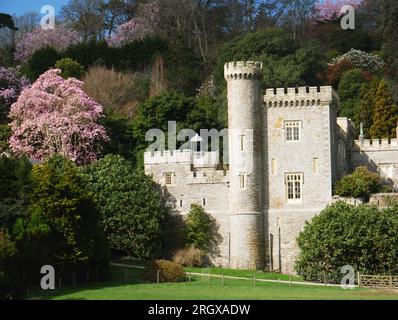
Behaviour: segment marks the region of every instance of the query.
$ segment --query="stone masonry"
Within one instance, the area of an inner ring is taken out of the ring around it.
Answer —
[[[260,86],[262,63],[248,61],[226,63],[224,72],[228,87],[228,135],[229,165],[220,166],[218,152],[206,152],[195,147],[184,150],[158,151],[144,153],[145,171],[157,182],[164,186],[171,198],[175,213],[185,215],[189,212],[191,204],[198,203],[217,220],[221,237],[217,254],[212,257],[213,263],[218,266],[242,269],[280,270],[285,273],[294,273],[294,264],[298,254],[296,239],[304,225],[333,201],[332,187],[338,179],[359,165],[366,165],[374,170],[379,170],[385,178],[391,179],[398,187],[398,140],[384,141],[354,140],[354,126],[348,118],[338,118],[339,98],[331,87],[310,87],[267,89],[264,94]]]

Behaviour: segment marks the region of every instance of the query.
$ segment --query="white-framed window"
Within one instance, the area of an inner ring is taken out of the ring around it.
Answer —
[[[285,121],[285,125],[286,139],[287,142],[295,142],[300,141],[301,127],[301,121]]]
[[[164,173],[164,179],[165,185],[172,185],[173,183],[173,173],[169,172],[165,172],[167,173]]]
[[[287,173],[285,177],[286,181],[286,192],[287,202],[290,203],[300,203],[302,202],[303,192],[303,174],[301,173]]]
[[[240,187],[242,190],[246,189],[247,183],[247,175],[245,173],[241,173],[239,177],[240,179]]]

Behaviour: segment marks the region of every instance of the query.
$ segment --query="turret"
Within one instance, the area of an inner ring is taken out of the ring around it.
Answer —
[[[265,265],[264,202],[263,177],[263,143],[262,130],[263,100],[260,83],[262,71],[262,64],[258,62],[232,62],[225,65],[224,74],[228,84],[228,111],[229,133],[230,207],[230,267],[240,269],[264,269]]]

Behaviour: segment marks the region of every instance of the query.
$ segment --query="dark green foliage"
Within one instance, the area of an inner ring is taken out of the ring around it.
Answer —
[[[76,61],[86,69],[96,64],[102,64],[109,68],[114,68],[121,71],[130,70],[143,70],[152,65],[152,63],[157,55],[167,52],[167,47],[163,41],[157,38],[145,38],[144,40],[131,42],[119,48],[109,47],[105,41],[92,41],[76,44],[71,46],[61,53],[63,58],[70,58]]]
[[[0,154],[9,150],[9,139],[11,136],[11,128],[7,125],[0,124]]]
[[[187,216],[186,221],[186,241],[187,245],[191,245],[207,254],[212,252],[216,247],[219,241],[218,228],[215,219],[209,214],[201,206],[196,204],[192,204],[191,209]]]
[[[347,197],[360,197],[369,198],[370,194],[379,192],[379,191],[382,186],[382,181],[379,174],[370,171],[365,167],[358,167],[353,173],[344,177],[336,183],[334,191],[336,195]]]
[[[135,148],[134,140],[132,132],[132,122],[126,117],[112,113],[107,113],[105,117],[101,120],[101,124],[105,127],[109,140],[105,145],[103,152],[105,155],[109,154],[120,155],[126,159],[131,161],[135,161],[134,146]]]
[[[0,228],[7,228],[10,232],[16,220],[19,217],[27,215],[27,208],[31,184],[30,175],[31,169],[31,165],[28,159],[24,157],[18,158],[13,158],[4,156],[0,156],[0,182],[1,180],[0,189]]]
[[[387,83],[385,80],[381,80],[378,87],[375,98],[374,102],[373,123],[370,131],[372,138],[376,139],[381,138],[391,138],[396,137],[396,130],[398,119],[398,106],[394,102],[392,96]]]
[[[30,209],[30,217],[28,221],[19,220],[14,227],[15,236],[25,249],[30,257],[35,249],[39,249],[37,256],[38,260],[54,266],[60,274],[72,270],[76,271],[91,265],[101,266],[106,263],[108,255],[107,246],[100,227],[100,215],[88,191],[79,169],[73,162],[61,156],[56,155],[43,164],[35,166],[32,171],[32,180],[33,186]]]
[[[195,98],[189,98],[178,92],[174,91],[168,91],[150,99],[145,103],[139,106],[137,115],[133,122],[133,134],[136,145],[136,150],[144,151],[152,142],[145,142],[145,136],[148,131],[155,128],[168,133],[168,121],[177,121],[177,133],[182,129],[186,128],[195,130],[206,129],[210,130],[215,129],[221,130],[223,127],[219,105],[218,101],[214,98],[207,96]],[[176,143],[178,148],[184,143],[180,141]],[[167,136],[166,138],[166,147],[167,149]]]
[[[109,241],[111,248],[118,252],[125,254],[137,259],[147,259],[155,257],[160,251],[162,225],[168,212],[159,186],[149,177],[139,172],[134,172],[131,163],[119,156],[109,155],[103,159],[85,168],[86,183],[89,190],[93,193],[94,199],[102,215],[104,231]]]
[[[345,72],[342,76],[338,88],[338,92],[340,99],[341,104],[340,105],[340,116],[349,118],[350,119],[355,119],[357,118],[359,102],[361,98],[361,95],[363,88],[367,87],[368,83],[369,83],[360,69],[354,69]],[[359,128],[359,123],[355,123],[358,128]]]
[[[324,274],[339,284],[344,275],[340,273],[342,266],[350,265],[363,274],[380,275],[398,273],[398,266],[396,262],[398,258],[398,214],[398,208],[394,207],[380,211],[375,207],[364,206],[356,207],[339,202],[326,208],[320,215],[313,218],[311,222],[306,224],[303,232],[298,236],[298,244],[301,250],[296,265],[296,271],[308,281],[323,281]]]
[[[361,122],[363,125],[365,138],[371,138],[370,131],[371,126],[372,128],[373,122],[373,118],[375,99],[377,91],[378,86],[380,81],[379,79],[375,78],[372,82],[362,87],[360,94],[360,99],[357,105],[357,110],[354,119],[357,129],[357,134]]]
[[[60,55],[55,48],[47,46],[36,51],[28,61],[27,66],[27,72],[26,70],[27,75],[32,81],[36,80],[39,76],[49,69],[55,66],[55,63],[60,59]]]
[[[145,150],[150,143],[145,141],[145,136],[149,129],[159,129],[164,132],[168,132],[168,121],[177,121],[177,133],[180,129],[185,128],[187,114],[195,108],[195,100],[192,98],[188,98],[176,91],[168,91],[152,98],[139,106],[137,115],[133,122],[133,135],[136,142],[136,146],[138,150]]]
[[[57,61],[54,68],[61,69],[61,72],[62,70],[61,76],[65,79],[72,77],[79,79],[80,79],[84,72],[84,68],[77,62],[69,58],[64,58],[62,59]]]
[[[147,265],[143,274],[144,281],[155,283],[159,280],[159,283],[168,282],[179,282],[185,280],[185,275],[184,268],[180,264],[173,262],[165,260],[156,260]]]
[[[263,81],[262,86],[266,88],[302,85],[319,85],[320,81],[317,77],[318,74],[323,72],[326,66],[325,59],[317,42],[309,42],[298,48],[292,38],[281,29],[277,28],[270,28],[268,29],[246,34],[227,43],[220,49],[218,62],[215,77],[217,86],[220,93],[225,84],[223,78],[223,67],[226,62],[244,60],[254,60],[263,62]]]

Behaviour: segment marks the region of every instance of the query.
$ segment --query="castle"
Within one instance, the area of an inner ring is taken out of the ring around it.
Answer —
[[[248,61],[226,63],[224,72],[228,87],[228,134],[229,166],[219,167],[218,162],[218,153],[194,149],[147,152],[144,157],[146,175],[152,175],[154,180],[164,186],[173,199],[175,213],[184,214],[189,213],[191,204],[198,203],[216,219],[221,237],[218,254],[213,257],[213,264],[231,268],[245,269],[280,270],[285,273],[294,273],[294,263],[298,253],[296,239],[305,224],[332,202],[332,189],[335,182],[358,166],[365,165],[374,170],[379,170],[383,176],[398,184],[398,143],[397,139],[372,141],[362,138],[354,141],[355,129],[350,119],[338,117],[339,99],[331,87],[309,87],[268,89],[263,93],[260,84],[263,67],[261,63]],[[192,141],[201,141],[197,135]]]

